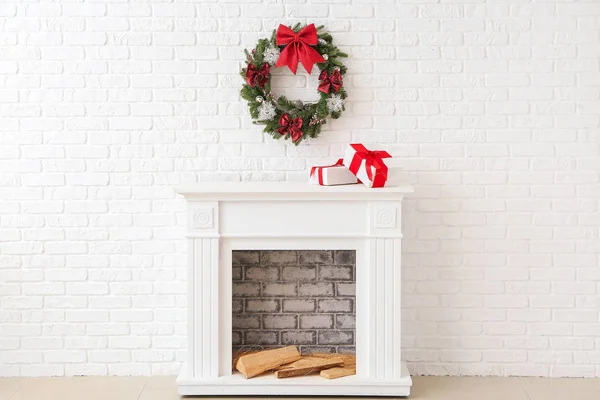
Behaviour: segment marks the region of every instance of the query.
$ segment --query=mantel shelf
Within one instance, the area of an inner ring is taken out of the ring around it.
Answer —
[[[409,185],[400,185],[371,189],[359,184],[352,185],[326,186],[311,185],[306,182],[205,182],[196,184],[177,187],[176,192],[184,196],[187,200],[216,201],[226,200],[230,201],[265,200],[263,201],[276,200],[282,201],[289,200],[399,200],[406,194],[413,193],[413,188]]]

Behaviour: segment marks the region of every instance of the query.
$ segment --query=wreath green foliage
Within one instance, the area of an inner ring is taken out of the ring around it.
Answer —
[[[339,118],[345,109],[342,103],[341,110],[331,112],[326,101],[336,95],[343,99],[347,98],[347,93],[343,85],[336,94],[332,89],[329,94],[319,91],[319,100],[315,103],[304,103],[299,100],[291,100],[282,95],[275,99],[271,91],[270,77],[262,89],[258,84],[253,87],[246,82],[246,73],[248,64],[253,64],[258,70],[266,63],[264,53],[270,47],[282,49],[286,46],[276,46],[276,31],[274,30],[270,38],[260,39],[253,51],[244,50],[246,57],[246,67],[241,70],[240,74],[245,82],[241,90],[241,97],[248,102],[250,114],[255,124],[265,124],[264,131],[277,139],[283,138],[288,139],[290,134],[281,135],[278,131],[280,118],[286,112],[291,119],[299,117],[303,121],[301,138],[293,143],[297,145],[306,137],[316,138],[319,134],[328,117],[335,119]],[[333,37],[321,26],[317,26],[318,43],[313,48],[326,59],[325,62],[315,64],[320,71],[326,70],[330,75],[338,68],[343,78],[347,70],[341,59],[349,56],[333,44]],[[259,108],[264,101],[272,102],[275,107],[276,114],[272,119],[259,120]],[[297,33],[306,26],[299,23],[290,28]]]

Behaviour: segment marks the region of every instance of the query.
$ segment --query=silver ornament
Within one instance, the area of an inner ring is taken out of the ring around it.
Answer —
[[[329,60],[328,59],[328,55],[327,54],[323,54],[322,56],[325,61]]]
[[[258,102],[261,103],[263,102],[263,98],[260,96],[258,96],[254,99]]]

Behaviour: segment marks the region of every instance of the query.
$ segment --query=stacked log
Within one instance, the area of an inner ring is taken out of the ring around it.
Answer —
[[[259,375],[264,372],[276,369],[281,366],[301,359],[301,355],[296,346],[289,346],[281,348],[261,351],[251,354],[244,355],[239,358],[236,364],[236,369],[243,374],[246,379]]]
[[[235,367],[246,379],[254,377],[268,371],[275,371],[275,376],[280,379],[307,375],[319,373],[322,378],[329,379],[333,379],[356,374],[356,357],[353,355],[345,355],[325,353],[313,353],[312,355],[302,356],[296,346],[288,346],[282,348],[238,354],[235,355],[234,362]]]

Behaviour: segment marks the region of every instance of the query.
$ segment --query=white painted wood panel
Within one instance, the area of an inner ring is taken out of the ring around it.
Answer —
[[[368,217],[364,205],[359,202],[304,202],[298,201],[280,202],[268,201],[258,202],[227,202],[221,205],[221,227],[220,234],[224,237],[281,237],[290,236],[304,238],[319,237],[365,237]]]

